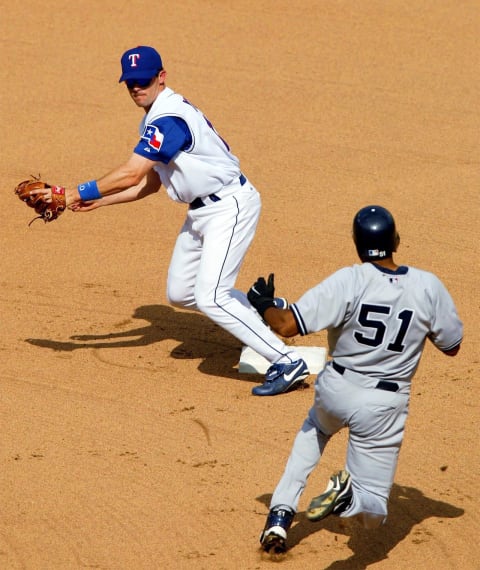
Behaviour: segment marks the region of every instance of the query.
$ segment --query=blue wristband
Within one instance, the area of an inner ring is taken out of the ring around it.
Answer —
[[[103,197],[99,191],[96,180],[91,180],[93,181],[86,182],[77,186],[78,192],[82,201],[86,201],[97,200]]]

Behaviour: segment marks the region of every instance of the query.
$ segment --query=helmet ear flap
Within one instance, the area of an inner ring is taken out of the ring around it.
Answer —
[[[400,244],[400,236],[398,232],[396,232],[394,246],[393,252],[396,252]]]

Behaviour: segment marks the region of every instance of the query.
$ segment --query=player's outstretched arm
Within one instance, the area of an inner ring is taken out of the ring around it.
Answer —
[[[270,274],[267,281],[263,277],[259,277],[247,294],[247,298],[252,305],[275,332],[284,337],[290,337],[298,334],[298,329],[296,321],[292,312],[290,309],[281,309],[276,307],[274,299],[274,274]]]
[[[161,186],[160,180],[156,172],[152,170],[147,173],[145,178],[141,183],[137,185],[117,193],[108,195],[96,200],[88,201],[78,201],[73,203],[69,208],[75,212],[84,212],[93,210],[103,206],[132,202],[143,198],[159,190]]]
[[[155,166],[155,162],[133,153],[125,163],[117,167],[101,178],[80,184],[77,188],[71,188],[66,190],[66,198],[67,206],[70,207],[79,202],[88,202],[100,200],[107,196],[117,194],[129,190],[129,193],[120,200],[110,201],[105,202],[101,205],[131,201],[144,197],[145,193],[140,193],[141,189],[140,185],[145,178],[147,180],[146,188],[150,194],[153,190],[152,185],[156,186],[156,191],[160,186],[160,180],[156,174],[149,176]],[[134,186],[137,190],[135,191],[131,190]]]
[[[134,153],[127,162],[113,170],[102,178],[81,184],[76,188],[64,188],[66,206],[73,211],[89,211],[107,205],[135,201],[159,190],[161,186],[160,180],[153,168],[156,163]],[[32,201],[37,197],[47,204],[52,202],[52,188],[49,184],[31,190]]]
[[[296,320],[295,319],[293,313],[290,309],[282,309],[275,307],[270,307],[265,312],[263,318],[276,333],[284,337],[291,337],[296,335],[299,333]]]

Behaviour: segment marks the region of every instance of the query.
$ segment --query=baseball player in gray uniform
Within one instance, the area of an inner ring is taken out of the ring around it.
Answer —
[[[431,273],[408,266],[397,266],[392,258],[400,241],[393,218],[388,210],[379,206],[367,206],[354,215],[353,238],[362,263],[341,269],[308,291],[288,309],[277,309],[273,303],[273,275],[267,287],[264,277],[260,277],[248,293],[248,298],[275,331],[285,337],[327,329],[330,360],[316,378],[314,402],[296,438],[283,474],[272,496],[269,513],[260,540],[263,550],[272,553],[285,552],[287,535],[308,477],[319,461],[327,443],[333,434],[347,426],[349,433],[345,468],[332,475],[325,492],[312,500],[306,514],[309,520],[318,521],[331,514],[343,517],[355,517],[367,528],[376,528],[386,520],[388,499],[393,482],[407,417],[411,382],[419,362],[427,338],[445,355],[456,356],[462,340],[463,327],[450,294],[440,280]]]
[[[202,112],[181,95],[166,86],[166,75],[160,54],[150,46],[139,46],[128,50],[121,57],[122,72],[119,81],[124,83],[133,102],[145,111],[139,130],[139,140],[128,160],[101,178],[79,184],[77,188],[66,190],[67,207],[76,212],[92,211],[98,207],[134,201],[159,191],[162,184],[172,201],[187,205],[186,218],[177,238],[168,272],[167,297],[172,305],[200,311],[266,359],[271,365],[267,372],[264,384],[253,388],[254,395],[271,396],[290,391],[301,385],[309,373],[307,366],[293,347],[285,345],[252,308],[244,293],[234,288],[241,265],[254,236],[261,209],[261,200],[258,191],[241,171],[238,159]]]

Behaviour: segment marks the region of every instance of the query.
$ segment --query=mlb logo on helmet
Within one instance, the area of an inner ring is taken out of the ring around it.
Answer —
[[[130,80],[139,80],[144,81],[151,79],[163,69],[163,66],[160,54],[154,48],[147,46],[140,46],[127,50],[122,56],[121,60],[122,72],[119,82]]]
[[[386,252],[381,250],[375,249],[369,249],[368,252],[368,256],[371,257],[378,257],[383,258],[381,257],[386,257]]]

